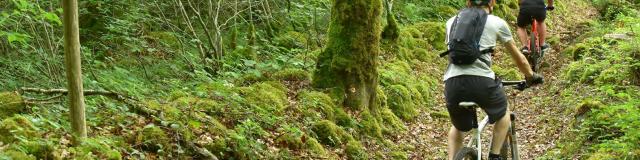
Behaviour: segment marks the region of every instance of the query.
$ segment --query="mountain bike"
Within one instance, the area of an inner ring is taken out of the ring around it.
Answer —
[[[538,30],[537,22],[538,21],[533,18],[533,22],[531,26],[531,32],[529,44],[530,53],[528,54],[527,59],[531,67],[534,72],[538,72],[540,68],[540,64],[542,60],[544,53],[541,48],[541,47]]]
[[[539,72],[540,68],[545,52],[546,51],[542,49],[542,44],[540,43],[540,39],[538,31],[538,22],[535,18],[531,17],[532,19],[531,32],[529,44],[529,48],[530,52],[527,56],[527,59],[531,67],[534,72]],[[553,10],[553,8],[545,8],[549,11]]]
[[[473,117],[476,121],[473,121],[472,124],[473,128],[471,132],[473,132],[473,136],[466,146],[456,153],[454,157],[455,160],[481,160],[482,154],[482,136],[481,134],[487,125],[489,120],[489,116],[485,116],[478,126],[477,122],[477,117]],[[511,122],[509,127],[508,132],[502,147],[500,154],[503,157],[509,157],[514,160],[518,160],[519,158],[517,138],[515,120],[516,120],[516,116],[515,112],[511,112],[510,116]],[[516,89],[521,91],[527,88],[526,81],[502,81],[502,86],[512,86]],[[475,111],[479,106],[474,102],[460,102],[459,105],[460,107],[467,108],[471,109]]]

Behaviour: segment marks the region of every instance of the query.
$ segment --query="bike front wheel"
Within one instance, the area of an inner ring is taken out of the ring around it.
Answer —
[[[454,160],[477,160],[478,157],[477,152],[474,148],[467,147],[463,147],[460,151],[458,151],[454,157]]]

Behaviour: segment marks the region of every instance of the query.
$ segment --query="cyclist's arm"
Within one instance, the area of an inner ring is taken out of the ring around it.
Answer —
[[[554,6],[554,0],[547,0],[549,6]]]
[[[504,43],[504,44],[506,48],[510,54],[511,58],[513,59],[520,71],[522,73],[527,77],[531,77],[533,76],[533,72],[525,56],[518,49],[514,40],[511,40]]]

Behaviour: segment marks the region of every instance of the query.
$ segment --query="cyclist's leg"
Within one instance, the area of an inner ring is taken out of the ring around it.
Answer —
[[[459,131],[455,126],[452,126],[450,129],[448,136],[448,159],[451,160],[452,160],[457,152],[462,148],[463,136],[463,132]]]
[[[499,154],[505,140],[506,136],[508,133],[508,129],[511,122],[510,118],[508,115],[511,113],[507,110],[506,114],[499,120],[495,123],[493,130],[492,144],[490,152],[494,154]]]
[[[517,18],[517,33],[520,40],[522,46],[524,46],[524,48],[528,47],[528,40],[529,40],[527,32],[526,27],[532,23],[531,15],[528,13],[528,9],[526,8],[521,8],[519,12],[519,14]]]
[[[546,33],[546,28],[547,28],[545,23],[546,17],[546,9],[542,8],[536,10],[535,13],[532,13],[534,18],[537,20],[538,30],[540,45],[544,45],[545,43],[547,32]]]

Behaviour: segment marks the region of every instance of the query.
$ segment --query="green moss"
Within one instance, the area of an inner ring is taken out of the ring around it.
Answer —
[[[210,151],[213,154],[219,157],[224,157],[224,156],[228,151],[227,141],[225,137],[226,136],[226,132],[224,133],[217,133],[220,134],[224,134],[224,136],[218,136],[211,142],[205,145],[204,147]]]
[[[321,92],[313,91],[303,91],[298,94],[298,101],[300,109],[304,117],[308,117],[314,120],[326,119],[334,121],[335,119],[335,113],[334,108],[336,108],[331,98],[326,94]]]
[[[426,40],[427,44],[431,45],[434,49],[439,50],[444,50],[446,47],[444,42],[446,37],[445,32],[445,26],[443,22],[422,22],[420,23],[414,24],[413,27],[414,27],[422,33],[420,38],[422,38]],[[426,48],[428,47],[424,47],[422,48]]]
[[[282,34],[275,38],[275,42],[279,45],[286,48],[304,48],[308,46],[307,39],[308,39],[306,35],[298,32],[293,31],[289,31],[288,33]]]
[[[18,93],[14,92],[4,92],[0,93],[0,119],[4,119],[10,117],[23,111],[26,107],[22,98]]]
[[[406,127],[399,117],[397,117],[390,109],[386,108],[384,108],[381,113],[383,128],[383,133],[390,135],[396,134],[402,131],[406,130]]]
[[[323,121],[316,122],[311,128],[311,130],[315,133],[316,137],[320,143],[334,147],[342,144],[342,143],[352,139],[351,135],[349,135],[341,128],[332,122],[327,120],[323,120]]]
[[[409,159],[408,156],[409,155],[405,152],[401,151],[395,151],[391,152],[391,153],[390,157],[395,160],[405,160]]]
[[[305,149],[310,153],[313,155],[317,156],[326,155],[327,153],[327,152],[324,148],[317,140],[317,139],[310,137],[306,137],[308,138],[305,143]]]
[[[361,113],[362,120],[360,123],[360,128],[361,132],[359,132],[369,136],[377,138],[383,138],[382,136],[382,132],[380,124],[374,116],[367,111]]]
[[[411,67],[407,62],[403,61],[395,60],[397,61],[388,62],[384,64],[379,73],[380,81],[383,87],[384,86],[389,86],[397,84],[404,84],[409,83],[408,80],[412,80],[414,76],[410,74],[412,73]]]
[[[574,111],[576,116],[581,116],[595,109],[599,109],[603,107],[604,105],[599,101],[587,99],[585,100],[583,100],[580,104],[575,107]]]
[[[137,142],[141,144],[143,149],[149,151],[154,152],[158,152],[161,150],[166,149],[169,147],[171,140],[167,135],[163,129],[152,124],[146,126],[138,133]]]
[[[369,159],[368,154],[364,147],[360,144],[360,142],[354,140],[348,142],[345,148],[345,152],[347,159],[352,160],[364,160]]]
[[[337,125],[348,128],[352,128],[355,127],[356,123],[356,122],[350,115],[345,112],[343,108],[339,107],[335,107],[334,110],[335,119],[334,121]]]
[[[439,119],[448,119],[449,117],[449,113],[445,111],[438,111],[430,113],[430,115],[432,118]]]
[[[19,151],[13,150],[5,150],[0,153],[0,159],[15,160],[36,160],[36,157],[29,155]]]
[[[310,80],[310,74],[306,71],[301,69],[293,68],[289,68],[275,72],[272,76],[273,78],[277,80],[294,81],[306,81]]]
[[[304,133],[298,131],[296,132],[289,132],[289,131],[282,133],[279,136],[275,141],[276,145],[277,143],[279,147],[287,148],[293,150],[298,150],[302,148],[303,148],[304,144],[302,140],[303,134]]]
[[[628,85],[633,78],[633,76],[629,67],[625,65],[613,65],[605,69],[596,77],[594,81],[596,85],[604,85],[608,84],[623,85]]]
[[[20,138],[25,138],[38,137],[41,135],[36,130],[34,126],[31,121],[24,117],[20,115],[16,115],[10,118],[4,120],[0,124],[0,142],[7,144],[12,143],[16,141]]]
[[[411,120],[418,114],[415,108],[415,103],[412,101],[410,91],[405,87],[401,85],[393,85],[388,88],[387,94],[389,99],[388,99],[387,103],[394,114],[404,120]]]
[[[504,68],[500,66],[496,65],[494,65],[491,67],[494,72],[495,72],[496,76],[506,80],[514,80],[523,79],[522,75],[520,73],[517,69],[517,68],[512,67]]]
[[[18,149],[19,147],[21,151],[25,151],[26,154],[32,155],[39,159],[58,159],[60,158],[52,153],[55,153],[54,144],[50,141],[49,141],[42,139],[36,138],[38,139],[32,139],[25,141],[20,142],[17,147]],[[34,137],[30,137],[28,138],[32,138]]]
[[[386,17],[387,22],[387,26],[383,29],[382,36],[383,39],[390,40],[394,42],[398,40],[399,36],[399,28],[398,23],[393,13],[388,13]]]
[[[95,138],[89,138],[85,139],[85,140],[81,146],[72,148],[70,149],[72,154],[77,158],[82,159],[84,156],[85,158],[98,159],[118,160],[122,159],[121,153],[111,147],[113,144],[107,139],[100,137]]]
[[[325,50],[319,55],[312,83],[314,87],[325,89],[332,89],[336,98],[345,97],[337,101],[343,105],[358,110],[367,108],[373,97],[371,92],[377,85],[377,76],[376,74],[382,29],[380,16],[382,12],[382,0],[355,0],[353,1],[333,1],[331,12],[331,20],[327,36],[329,37]]]

